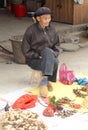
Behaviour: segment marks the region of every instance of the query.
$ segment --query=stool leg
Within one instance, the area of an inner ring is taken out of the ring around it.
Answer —
[[[32,70],[32,72],[30,80],[30,84],[31,84],[35,81],[39,82],[38,83],[39,86],[42,76],[42,75],[41,71],[36,70]]]
[[[40,72],[42,71],[38,72],[38,84],[39,86],[42,78],[42,72]]]

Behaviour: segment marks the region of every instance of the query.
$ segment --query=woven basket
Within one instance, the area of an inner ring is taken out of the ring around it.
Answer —
[[[21,46],[22,42],[23,35],[22,37],[22,35],[18,35],[16,36],[12,36],[10,40],[11,40],[12,47],[14,56],[14,61],[17,63],[21,64],[25,64],[25,58],[22,52]]]

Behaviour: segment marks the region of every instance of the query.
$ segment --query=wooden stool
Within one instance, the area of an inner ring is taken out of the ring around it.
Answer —
[[[42,72],[39,70],[33,70],[32,68],[32,71],[30,81],[31,84],[35,82],[39,84],[40,84],[40,82],[42,78]]]

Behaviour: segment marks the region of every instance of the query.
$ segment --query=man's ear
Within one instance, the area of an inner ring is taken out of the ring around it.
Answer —
[[[40,21],[40,17],[38,15],[36,18],[38,22]]]

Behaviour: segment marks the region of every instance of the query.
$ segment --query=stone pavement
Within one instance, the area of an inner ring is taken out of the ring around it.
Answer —
[[[0,52],[0,96],[1,94],[5,94],[11,92],[12,92],[18,89],[26,88],[30,87],[30,82],[31,70],[27,65],[23,64],[18,64],[13,61],[13,56],[9,55],[6,54],[1,51]],[[31,18],[27,17],[19,19],[15,17],[12,15],[10,15],[5,12],[4,15],[2,12],[0,15],[0,45],[1,45],[7,49],[11,51],[12,51],[12,48],[11,43],[9,40],[10,37],[16,35],[23,35],[27,27],[31,25],[33,22]],[[60,61],[58,69],[59,69],[61,63],[63,63],[63,62],[67,64],[68,68],[74,70],[75,74],[76,73],[82,72],[88,74],[88,47],[87,49],[88,44],[88,40],[87,36],[85,40],[85,38],[82,38],[80,43],[81,48],[76,51],[69,52],[67,51],[62,51],[62,53],[60,53],[59,60]],[[58,32],[65,32],[66,29],[70,30],[72,28],[75,30],[78,25],[74,27],[76,28],[74,29],[73,27],[75,26],[69,25],[57,23],[54,22],[53,24],[54,24]],[[67,43],[71,48],[73,48],[72,44]],[[66,44],[66,43],[62,43],[63,44],[67,45]],[[79,46],[78,43],[77,46]],[[78,35],[79,37],[79,34]],[[58,77],[58,74],[57,75]]]

